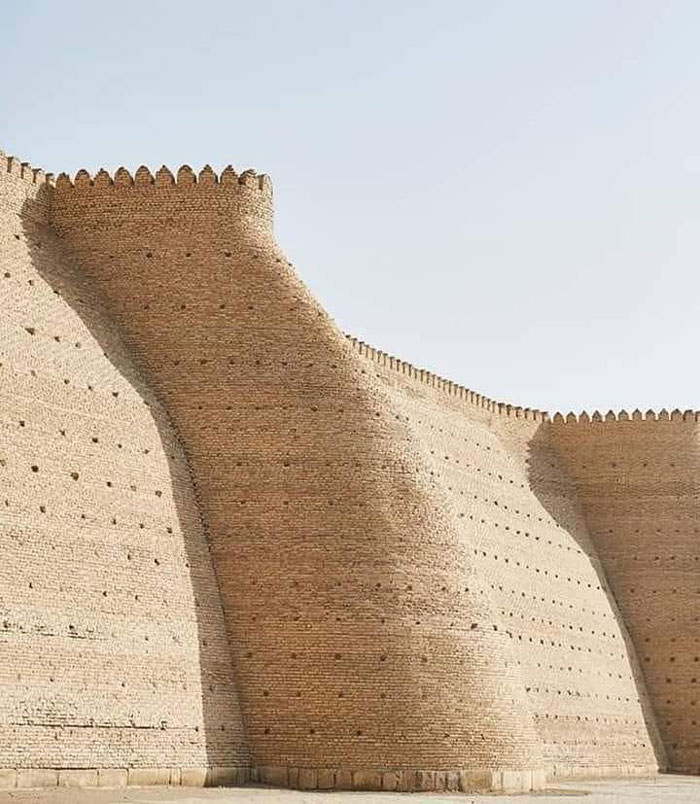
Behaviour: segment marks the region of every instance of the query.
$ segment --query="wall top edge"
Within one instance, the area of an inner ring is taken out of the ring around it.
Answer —
[[[59,174],[55,182],[57,192],[74,191],[78,192],[91,189],[126,188],[166,188],[170,187],[187,188],[195,187],[208,188],[212,187],[233,188],[243,186],[258,190],[267,197],[272,197],[272,182],[267,174],[258,173],[250,168],[239,173],[230,165],[226,167],[218,175],[208,164],[196,173],[189,165],[182,165],[174,173],[165,165],[153,173],[147,166],[141,166],[132,174],[124,167],[118,168],[113,175],[103,168],[93,175],[81,168],[72,178],[66,173]]]
[[[0,150],[0,174],[9,174],[30,184],[37,185],[53,184],[54,179],[53,174],[45,172],[43,169],[34,167],[29,163],[21,161],[19,158],[5,153],[4,151]]]
[[[700,411],[690,410],[681,411],[677,408],[669,412],[666,408],[656,411],[650,409],[645,412],[636,409],[630,413],[623,409],[619,411],[610,410],[603,415],[597,410],[590,414],[584,410],[579,414],[572,412],[564,414],[557,412],[552,416],[552,423],[557,425],[587,423],[595,424],[609,422],[646,421],[672,421],[693,422],[700,421]]]
[[[166,165],[153,172],[147,166],[141,166],[132,174],[124,167],[118,168],[113,175],[103,168],[92,175],[85,169],[78,170],[72,178],[65,172],[60,173],[57,177],[0,150],[0,174],[9,174],[32,184],[51,184],[58,192],[79,191],[91,188],[150,187],[234,187],[243,186],[256,189],[266,196],[272,197],[272,182],[268,175],[249,168],[238,173],[230,164],[217,174],[208,164],[196,173],[189,165],[182,165],[173,173]]]
[[[525,419],[542,422],[549,422],[549,415],[546,411],[513,405],[495,400],[444,378],[427,370],[418,368],[414,365],[373,347],[346,333],[346,338],[354,349],[360,354],[376,362],[429,386],[434,387],[447,394],[464,400],[476,406],[497,414],[509,417]]]
[[[440,390],[447,394],[462,398],[477,406],[507,417],[528,419],[543,422],[550,422],[555,425],[586,423],[595,424],[609,422],[644,421],[695,422],[700,421],[700,411],[675,409],[669,412],[665,408],[658,411],[648,410],[644,413],[637,408],[629,414],[625,409],[616,412],[611,410],[604,414],[596,411],[589,415],[586,411],[576,414],[572,412],[564,414],[557,412],[551,416],[548,412],[514,405],[494,400],[424,369],[419,368],[379,349],[374,348],[350,335],[346,334],[346,338],[354,349],[362,355],[380,364]]]

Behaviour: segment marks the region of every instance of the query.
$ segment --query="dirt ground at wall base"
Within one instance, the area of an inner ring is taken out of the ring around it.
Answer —
[[[569,804],[679,804],[698,804],[700,800],[700,776],[663,775],[654,779],[638,780],[610,780],[591,782],[559,783],[556,788],[535,794],[523,795],[436,793],[428,794],[414,793],[306,792],[257,787],[217,788],[132,788],[113,790],[58,789],[38,790],[12,790],[0,791],[0,804],[266,804],[399,804],[437,804],[441,802],[461,802],[465,804],[554,804],[558,802]]]

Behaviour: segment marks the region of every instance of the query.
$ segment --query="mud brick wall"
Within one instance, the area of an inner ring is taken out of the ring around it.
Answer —
[[[7,643],[9,696],[0,703],[0,767],[57,768],[96,767],[173,768],[168,780],[184,780],[184,768],[246,768],[253,780],[304,788],[518,790],[541,787],[546,779],[654,773],[659,767],[698,772],[694,664],[697,660],[695,414],[589,422],[500,404],[342,335],[304,286],[274,240],[271,184],[255,172],[170,170],[63,175],[55,183],[7,158],[0,169],[2,333],[0,479],[0,537],[8,546],[0,644]],[[42,640],[52,640],[49,660],[41,659]]]
[[[344,786],[417,785],[415,772],[454,774],[462,770],[536,770],[543,767],[540,745],[512,653],[512,639],[494,624],[489,599],[465,590],[486,583],[473,569],[471,553],[429,481],[421,448],[390,395],[309,294],[273,240],[270,187],[265,177],[226,170],[219,179],[208,169],[197,177],[185,168],[175,178],[168,172],[107,175],[58,180],[52,207],[52,225],[98,286],[111,314],[173,418],[185,443],[215,559],[253,762],[284,782]]]
[[[647,686],[672,770],[688,773],[700,773],[700,459],[697,415],[692,412],[629,414],[588,417],[557,417],[552,427],[553,440],[575,482],[596,549],[623,616],[636,645]]]
[[[0,690],[0,769],[158,768],[246,764],[247,757],[217,587],[184,456],[166,416],[149,394],[100,308],[98,300],[47,223],[51,188],[43,174],[0,154]]]
[[[501,654],[505,673],[515,671],[526,700],[522,716],[531,718],[542,745],[544,760],[553,775],[567,777],[647,771],[666,763],[634,649],[607,581],[576,498],[576,489],[550,438],[552,426],[539,411],[515,412],[361,344],[354,344],[368,362],[367,368],[391,396],[393,408],[411,430],[411,441],[421,453],[423,472],[467,551],[469,571],[479,582],[465,584],[468,597],[487,601],[491,619],[477,625],[506,633],[511,651]],[[431,605],[444,607],[451,620],[457,601],[444,594],[434,596]]]

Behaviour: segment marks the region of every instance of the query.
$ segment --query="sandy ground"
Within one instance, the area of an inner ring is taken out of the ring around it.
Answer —
[[[303,792],[254,787],[197,789],[189,788],[133,788],[118,790],[79,790],[65,789],[0,791],[0,804],[127,804],[279,804],[400,804],[439,804],[443,802],[460,802],[466,804],[578,804],[700,804],[700,777],[666,775],[650,780],[635,780],[569,783],[559,785],[557,789],[539,794],[508,796],[496,794],[486,796],[467,794],[330,793],[324,792]]]

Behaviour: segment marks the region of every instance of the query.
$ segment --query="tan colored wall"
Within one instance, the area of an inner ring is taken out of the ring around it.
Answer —
[[[495,786],[530,787],[544,763],[511,637],[501,628],[487,576],[476,571],[474,533],[458,529],[443,492],[431,480],[423,450],[392,391],[380,381],[312,299],[272,240],[270,185],[252,174],[215,176],[207,170],[197,180],[184,170],[175,182],[161,171],[153,184],[148,172],[138,171],[133,187],[123,173],[113,185],[104,174],[91,183],[86,174],[57,184],[52,210],[52,224],[96,283],[112,314],[171,414],[186,445],[215,558],[253,761],[263,779],[305,787],[446,787],[487,777]]]
[[[635,643],[672,770],[690,773],[700,773],[700,440],[695,413],[671,415],[621,416],[621,420],[564,422],[559,416],[551,428],[555,444],[577,486],[589,528],[610,584]]]
[[[243,781],[250,761],[252,779],[306,788],[525,789],[541,786],[544,778],[647,773],[664,766],[700,772],[695,693],[698,673],[696,417],[674,414],[671,421],[550,422],[542,413],[500,405],[342,336],[300,281],[273,240],[270,180],[252,173],[170,172],[61,177],[54,188],[41,175],[0,154],[0,580],[1,620],[0,784],[76,782],[75,769],[88,769],[87,782]]]
[[[514,661],[526,695],[527,713],[531,716],[543,746],[544,760],[554,776],[566,777],[645,772],[665,762],[634,651],[611,593],[576,498],[576,491],[551,441],[551,426],[539,412],[512,412],[491,402],[360,345],[372,372],[390,393],[393,407],[407,423],[431,484],[443,494],[443,505],[463,543],[470,545],[470,571],[483,582],[468,594],[488,596],[493,626],[506,633],[513,647],[513,658],[503,656],[504,661]]]
[[[556,776],[651,772],[664,761],[636,659],[579,509],[575,489],[551,440],[551,429],[540,414],[500,415],[495,405],[424,375],[347,342],[304,288],[273,240],[270,183],[253,174],[179,172],[177,181],[164,169],[154,178],[143,168],[133,180],[124,172],[59,180],[52,202],[52,224],[95,285],[183,437],[213,549],[251,752],[258,779],[305,787],[443,788],[488,777],[490,786],[527,787],[541,783],[543,767]]]
[[[100,783],[149,780],[179,780],[181,768],[245,767],[247,755],[216,583],[185,461],[173,430],[116,339],[89,285],[74,267],[47,222],[51,189],[41,174],[0,155],[0,587],[0,785],[69,782],[78,778]],[[88,774],[71,776],[71,768],[91,770]]]

